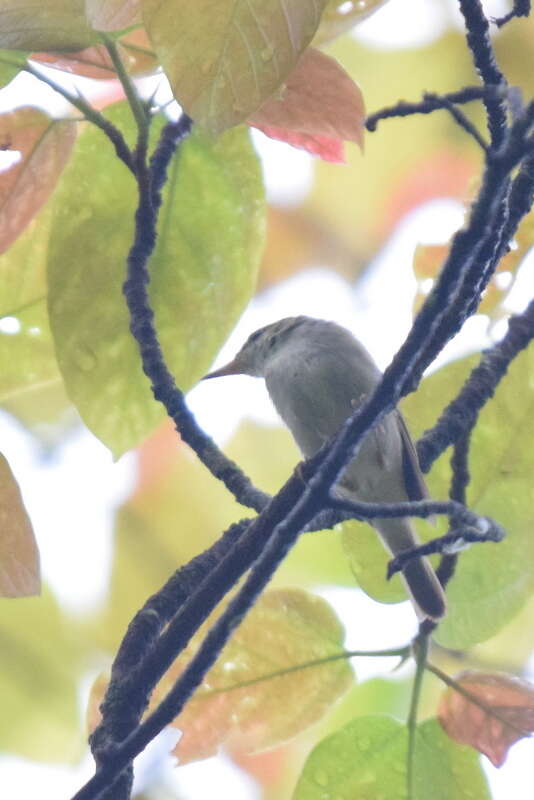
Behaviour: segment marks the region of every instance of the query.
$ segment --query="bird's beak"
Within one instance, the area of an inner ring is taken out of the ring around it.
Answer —
[[[203,380],[225,376],[229,375],[233,375],[242,374],[242,370],[235,359],[226,365],[205,375],[202,379]]]

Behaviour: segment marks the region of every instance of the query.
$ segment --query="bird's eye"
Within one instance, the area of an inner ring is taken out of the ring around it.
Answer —
[[[259,338],[262,333],[262,330],[259,330],[250,335],[249,340],[248,338],[249,343],[251,343],[255,341]]]
[[[273,349],[277,343],[278,337],[275,335],[271,337],[269,341],[269,349]]]

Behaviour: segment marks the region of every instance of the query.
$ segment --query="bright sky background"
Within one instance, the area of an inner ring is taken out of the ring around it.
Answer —
[[[2,448],[18,479],[39,540],[44,577],[63,604],[78,611],[101,602],[109,578],[113,511],[128,495],[135,481],[135,456],[127,455],[114,464],[108,451],[85,429],[79,429],[51,454],[46,452],[17,424],[5,414],[0,414],[0,438]],[[411,299],[415,286],[410,269],[414,247],[419,242],[444,242],[463,220],[459,205],[451,201],[435,201],[405,219],[358,291],[319,263],[253,301],[222,351],[217,364],[230,359],[251,331],[282,316],[302,314],[332,318],[350,328],[366,345],[382,368],[387,364],[411,325]],[[204,428],[220,442],[228,438],[245,414],[274,425],[278,422],[261,381],[241,376],[201,384],[189,394],[190,405]],[[370,648],[394,646],[406,642],[415,630],[415,618],[409,603],[388,607],[373,602],[357,590],[327,589],[322,592],[347,626],[347,647]],[[357,38],[375,47],[409,47],[436,39],[455,13],[454,0],[409,0],[410,16],[406,18],[406,0],[393,0],[358,29]],[[234,769],[229,761],[222,757],[175,770],[167,758],[161,779],[163,792],[188,800],[210,797],[216,784],[218,800],[254,800],[259,794],[253,780]],[[0,766],[6,798],[39,796],[43,800],[68,798],[93,771],[90,758],[73,767],[43,766],[12,757],[2,757]],[[257,144],[263,159],[270,200],[282,204],[298,201],[311,185],[311,157],[257,134]],[[534,744],[526,740],[513,748],[503,769],[496,771],[483,759],[496,800],[532,800]],[[449,354],[485,344],[486,320],[478,317],[449,349]],[[167,734],[144,754],[139,774],[151,780],[175,734]],[[34,96],[31,81],[19,80],[17,86],[0,93],[0,109],[21,104]],[[357,659],[356,668],[360,679],[391,670],[391,659]],[[516,290],[518,311],[532,294],[534,267],[530,265],[523,269],[523,277]],[[486,5],[495,16],[507,11],[508,3],[495,1]],[[88,688],[93,677],[89,674],[79,703],[82,716]],[[221,410],[216,420],[211,412],[214,405]],[[362,632],[361,619],[367,619],[368,629]],[[359,619],[357,637],[352,620]]]

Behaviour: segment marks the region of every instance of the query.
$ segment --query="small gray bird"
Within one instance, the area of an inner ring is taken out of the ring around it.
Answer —
[[[300,316],[283,319],[253,332],[232,362],[209,374],[205,378],[242,374],[265,378],[267,389],[277,411],[290,430],[305,458],[314,455],[340,428],[345,421],[376,387],[382,375],[364,347],[345,329],[335,323]],[[415,449],[400,412],[394,409],[364,439],[355,458],[347,466],[335,488],[338,495],[361,502],[382,502],[393,503],[426,498],[428,494],[419,466]],[[444,615],[446,606],[443,590],[429,562],[423,558],[410,560],[403,570],[404,579],[416,605],[422,615],[437,619]],[[388,550],[395,555],[420,544],[408,517],[371,520]]]

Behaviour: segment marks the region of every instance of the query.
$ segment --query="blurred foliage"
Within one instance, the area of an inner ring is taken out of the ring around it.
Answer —
[[[125,276],[125,257],[131,244],[136,194],[132,177],[118,159],[110,159],[108,149],[103,147],[102,132],[92,126],[86,129],[56,191],[49,255],[49,311],[58,360],[68,392],[86,423],[117,457],[143,440],[164,416],[164,408],[155,402],[142,368],[137,346],[130,334],[128,315],[121,289]],[[263,237],[263,193],[256,156],[243,129],[234,129],[213,142],[197,132],[187,140],[171,168],[160,218],[158,243],[152,262],[151,299],[163,353],[179,386],[186,391],[204,373],[250,297],[255,282],[256,268]],[[133,141],[134,122],[126,102],[113,107],[107,117]]]
[[[4,752],[46,762],[62,762],[79,758],[84,750],[84,733],[78,702],[78,685],[86,659],[90,657],[86,641],[81,637],[78,622],[69,621],[47,589],[41,597],[14,601],[2,601],[6,606],[0,617],[1,660],[0,685],[3,719],[10,724],[0,725],[0,749]]]
[[[0,329],[0,404],[45,440],[55,422],[58,437],[72,418],[68,396],[75,399],[84,417],[117,454],[138,443],[161,419],[131,345],[120,292],[134,206],[134,182],[99,131],[86,127],[58,189],[0,261],[0,316],[15,318],[17,330]],[[79,709],[80,689],[113,654],[132,615],[175,569],[214,542],[224,528],[251,512],[237,505],[164,423],[137,449],[139,476],[131,497],[116,511],[111,586],[100,608],[76,616],[59,607],[48,589],[41,599],[0,602],[2,718],[1,750],[41,761],[68,761],[82,755],[86,733]],[[444,113],[383,122],[366,138],[364,155],[350,145],[346,167],[314,161],[311,190],[298,206],[272,205],[268,212],[268,239],[259,276],[259,292],[310,266],[323,265],[343,276],[351,288],[406,215],[433,198],[452,197],[466,204],[473,195],[481,161],[479,147]],[[243,129],[235,129],[216,142],[199,135],[186,145],[172,176],[161,227],[162,239],[154,261],[153,299],[164,348],[182,387],[191,387],[207,367],[253,292],[262,234],[262,193],[257,161]],[[451,673],[462,664],[520,671],[534,644],[531,622],[534,589],[531,486],[532,348],[520,356],[482,414],[473,437],[468,501],[475,509],[504,523],[508,537],[501,545],[483,544],[464,553],[448,590],[450,611],[435,637],[444,648],[473,648],[464,656],[436,647],[431,659]],[[296,790],[296,799],[322,797],[331,790],[330,771],[345,769],[351,797],[403,797],[405,727],[391,717],[406,717],[412,679],[395,677],[374,679],[352,688],[316,727],[266,754],[238,759],[242,767],[258,777],[271,800],[290,796],[310,749],[324,737],[310,756]],[[452,29],[422,47],[378,50],[347,36],[327,46],[362,89],[369,113],[402,99],[418,100],[424,91],[452,91],[477,81],[462,34]],[[405,596],[401,586],[384,582],[387,555],[370,526],[352,522],[345,529],[304,535],[277,572],[274,587],[360,586],[372,596],[391,603]],[[419,726],[416,799],[426,800],[428,784],[445,786],[443,798],[488,797],[475,754],[448,741],[433,720]],[[300,458],[287,431],[244,422],[225,448],[259,487],[275,493]],[[451,363],[427,379],[402,406],[415,438],[434,423],[444,405],[455,396],[477,358]],[[511,85],[530,96],[534,90],[531,58],[534,45],[533,18],[509,25],[495,36],[497,55]],[[427,480],[433,498],[447,498],[450,476],[447,452],[434,466]],[[5,46],[36,48],[58,41],[52,17],[40,16],[35,39]],[[503,268],[514,272],[533,242],[530,216]],[[415,260],[420,279],[434,277],[445,252],[427,252],[428,261]],[[431,715],[441,688],[431,676],[425,682],[421,715]],[[86,50],[84,57],[64,53],[53,62],[104,70]],[[108,112],[131,140],[134,127],[124,104]],[[491,288],[484,309],[496,319],[504,313],[502,292]],[[79,20],[80,34],[58,44],[78,48],[93,43]],[[444,519],[435,527],[417,524],[423,539],[444,531]],[[152,69],[151,55],[141,52],[132,69]],[[123,406],[132,393],[137,398],[133,418],[126,421]],[[1,61],[0,81],[8,82],[18,69]],[[399,781],[383,787],[381,774],[389,765]],[[71,4],[54,0],[56,14],[71,14]],[[477,104],[465,108],[471,121],[482,123]],[[189,348],[186,353],[176,327],[179,321]],[[25,53],[9,50],[9,59],[25,58]],[[327,5],[338,23],[338,3]],[[52,308],[53,340],[46,304]]]
[[[496,394],[483,409],[473,434],[470,455],[471,480],[468,491],[467,503],[479,512],[502,522],[507,532],[506,539],[498,545],[481,544],[462,554],[454,577],[448,587],[449,611],[436,633],[437,641],[449,647],[461,649],[489,638],[510,622],[531,596],[534,588],[534,542],[532,537],[533,511],[531,501],[531,478],[534,467],[534,455],[528,435],[534,399],[530,390],[534,358],[534,349],[530,347],[516,358]],[[417,393],[408,397],[405,404],[417,426],[415,433],[421,433],[435,422],[436,411],[454,397],[461,387],[469,371],[478,361],[475,357],[448,365],[424,381]],[[431,496],[446,499],[450,478],[447,452],[436,463],[429,477]]]

